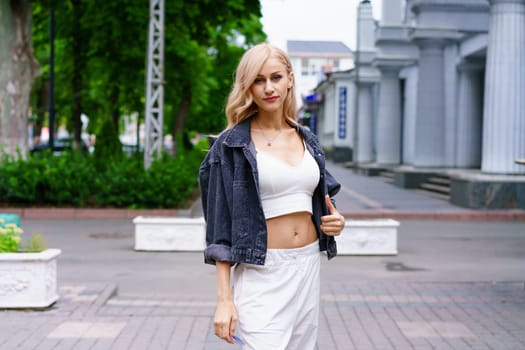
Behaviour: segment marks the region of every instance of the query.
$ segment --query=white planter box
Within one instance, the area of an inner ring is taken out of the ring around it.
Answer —
[[[152,251],[203,251],[205,247],[205,222],[203,218],[180,218],[146,217],[139,216],[133,220],[135,227],[135,250]],[[340,236],[336,237],[339,255],[397,255],[397,233],[399,222],[391,219],[375,219],[373,220],[347,220],[345,227]]]
[[[57,272],[56,259],[62,252],[57,249],[48,249],[39,253],[0,253],[0,308],[44,308],[49,306],[58,300],[57,287]]]
[[[399,226],[399,222],[391,219],[372,219],[370,220],[346,220],[345,228],[340,236],[336,237],[338,254],[341,255],[397,255],[397,231]]]
[[[156,251],[203,251],[205,248],[205,222],[203,217],[197,218],[174,218],[152,217],[143,217],[139,216],[134,219],[135,229],[135,250]]]

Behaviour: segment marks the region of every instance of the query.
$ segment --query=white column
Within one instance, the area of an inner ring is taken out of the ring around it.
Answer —
[[[370,1],[361,1],[358,7],[357,33],[357,49],[355,53],[356,63],[355,71],[356,83],[356,118],[355,133],[354,137],[355,141],[354,160],[358,163],[364,163],[373,162],[373,119],[372,96],[372,85],[376,79],[376,74],[375,70],[371,65],[374,56],[375,46],[375,23],[372,14],[372,9]]]
[[[372,123],[373,119],[372,110],[372,103],[371,84],[359,84],[358,93],[358,104],[357,127],[357,144],[355,161],[358,163],[368,163],[373,161],[372,144]]]
[[[400,25],[403,21],[403,0],[382,0],[381,23],[381,25],[385,26],[392,25]]]
[[[375,25],[374,21],[372,8],[371,3],[367,2],[361,2],[358,7],[357,40],[359,44],[357,49],[360,51],[374,51],[375,49],[374,43],[375,39]]]
[[[404,83],[403,114],[403,127],[402,140],[403,150],[402,157],[403,164],[409,165],[413,165],[415,152],[415,134],[416,126],[417,104],[417,92],[418,70],[418,66],[406,67],[400,72],[400,76],[404,79]]]
[[[444,166],[445,159],[444,130],[445,123],[444,116],[445,111],[444,96],[444,69],[443,50],[444,40],[424,39],[417,42],[420,48],[419,71],[417,89],[418,100],[417,107],[415,138],[415,149],[413,165],[419,167],[437,167]]]
[[[377,126],[377,157],[376,162],[380,164],[400,164],[401,132],[401,119],[400,92],[399,69],[394,67],[379,67],[381,71],[381,80],[380,85],[378,117]]]
[[[488,173],[511,174],[521,174],[525,173],[524,167],[514,163],[516,159],[525,157],[525,0],[490,0],[490,21],[485,82],[484,115],[483,126],[482,171]]]
[[[456,152],[455,166],[466,168],[479,168],[481,164],[481,146],[482,122],[483,75],[481,71],[482,67],[470,64],[463,64],[459,66],[459,82],[457,118],[457,125],[455,138],[457,147]]]

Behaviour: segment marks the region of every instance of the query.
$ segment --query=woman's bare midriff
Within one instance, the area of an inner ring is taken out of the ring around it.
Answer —
[[[269,249],[289,249],[302,247],[314,242],[317,238],[316,230],[311,218],[311,214],[307,212],[297,212],[273,218],[267,220],[268,237],[268,241],[267,245]]]

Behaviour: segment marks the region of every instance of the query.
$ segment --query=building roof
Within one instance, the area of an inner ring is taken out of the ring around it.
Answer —
[[[287,40],[287,50],[288,54],[293,55],[306,55],[304,54],[313,55],[325,55],[330,54],[345,55],[352,56],[352,51],[343,42],[337,41],[307,41]]]

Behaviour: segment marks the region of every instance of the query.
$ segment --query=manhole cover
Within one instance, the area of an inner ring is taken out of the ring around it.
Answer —
[[[415,271],[425,271],[425,269],[421,268],[410,267],[401,262],[387,262],[386,265],[386,269],[389,271],[398,271],[402,272]]]
[[[89,238],[98,239],[127,239],[132,237],[132,234],[124,233],[92,233],[88,234]]]

